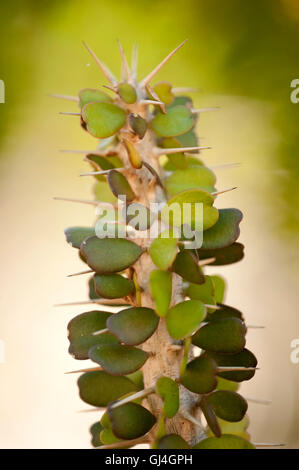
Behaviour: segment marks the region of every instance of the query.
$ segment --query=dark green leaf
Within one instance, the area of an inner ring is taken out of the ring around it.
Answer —
[[[82,117],[87,126],[87,129],[89,133],[98,138],[106,138],[112,136],[124,126],[126,119],[126,114],[124,110],[117,106],[111,103],[99,102],[92,102],[84,106],[82,110]]]
[[[121,298],[126,296],[132,293],[134,289],[134,283],[130,280],[121,275],[117,274],[104,275],[96,274],[95,273],[94,278],[95,290],[100,297],[111,299],[116,298]]]
[[[246,413],[248,406],[246,400],[242,396],[235,392],[231,391],[216,391],[209,395],[207,399],[218,417],[227,421],[232,422],[237,422],[243,419]]]
[[[196,256],[189,250],[184,250],[178,253],[172,266],[172,271],[178,274],[184,279],[192,283],[199,284],[203,284],[205,281],[205,277],[198,263]]]
[[[171,337],[175,339],[181,339],[189,336],[197,329],[198,329],[201,323],[204,319],[206,315],[206,308],[202,302],[197,300],[188,300],[177,304],[169,310],[166,316],[166,321],[167,329]]]
[[[122,439],[135,439],[147,433],[156,422],[156,418],[145,408],[140,405],[131,402],[114,408],[108,408],[108,412],[111,423],[113,433],[118,437]]]
[[[132,307],[134,308],[129,308],[111,316],[107,322],[107,327],[109,331],[118,337],[121,342],[130,345],[137,345],[142,343],[152,335],[158,326],[159,318],[152,309],[144,307]]]
[[[145,119],[144,119],[140,116],[137,114],[133,113],[129,115],[129,122],[131,127],[135,134],[137,134],[140,139],[142,139],[144,136],[146,132],[147,128],[147,123]]]
[[[99,407],[107,406],[109,402],[117,399],[131,392],[135,392],[137,389],[136,385],[126,377],[119,377],[113,376],[103,371],[93,371],[85,373],[79,377],[78,381],[79,393],[82,400],[87,403],[94,406]]]
[[[237,209],[219,209],[219,218],[215,225],[204,233],[203,239],[203,243],[201,249],[209,250],[220,249],[232,245],[236,241],[239,236],[240,232],[239,225],[241,221],[243,216],[241,212]]]
[[[100,438],[100,434],[103,429],[103,427],[100,422],[96,422],[89,429],[92,436],[92,438],[91,443],[93,447],[98,447],[104,444],[101,442]]]
[[[243,321],[244,319],[242,314],[240,311],[233,307],[226,305],[220,303],[219,305],[218,303],[218,307],[222,307],[207,316],[207,321],[214,321],[227,318],[237,318]]]
[[[225,265],[235,263],[243,259],[244,255],[244,245],[238,243],[234,243],[231,245],[223,248],[207,250],[203,249],[197,249],[198,255],[201,260],[209,258],[216,258],[216,260],[212,263],[209,264],[213,266],[220,265],[218,266]]]
[[[206,396],[204,395],[203,395],[200,400],[200,407],[203,413],[208,425],[210,429],[216,437],[221,437],[221,430],[214,410],[210,404]]]
[[[73,247],[76,248],[80,248],[80,246],[84,240],[88,237],[95,235],[95,229],[92,227],[81,227],[77,226],[73,227],[70,227],[64,230],[67,242]]]
[[[99,297],[100,296],[96,293],[94,283],[94,278],[93,276],[89,279],[88,284],[88,293],[89,299],[98,299]]]
[[[216,362],[218,366],[226,366],[253,367],[257,367],[257,360],[255,356],[249,350],[245,348],[241,352],[234,354],[226,354],[214,353],[210,352],[205,354],[205,356],[211,358]],[[238,382],[249,380],[254,376],[255,372],[253,369],[248,371],[239,371],[219,372],[218,375],[223,378],[233,381]]]
[[[95,346],[89,350],[89,356],[91,360],[99,364],[109,373],[113,375],[126,375],[132,373],[141,368],[148,358],[148,354],[140,349],[129,346],[127,346],[116,344],[111,345],[105,345]]]
[[[190,448],[186,441],[183,439],[178,435],[174,434],[170,434],[164,436],[159,440],[157,448],[160,449],[188,449]]]
[[[204,350],[223,353],[236,353],[242,350],[246,344],[245,337],[246,329],[244,324],[239,318],[225,318],[217,320],[213,320],[199,329],[192,338],[192,343]]]
[[[68,325],[68,338],[70,342],[69,351],[76,359],[88,359],[88,351],[92,346],[102,344],[114,344],[118,342],[116,338],[109,332],[94,336],[92,333],[106,328],[106,321],[112,313],[94,310],[89,312],[83,313],[73,318]]]
[[[121,173],[116,170],[111,170],[108,174],[107,180],[110,188],[112,192],[116,197],[125,196],[126,198],[126,202],[131,202],[135,197],[135,195],[132,189],[125,176]]]
[[[85,240],[82,244],[80,250],[88,265],[95,271],[100,274],[112,273],[121,271],[134,264],[141,254],[142,250],[140,247],[131,241],[124,239],[103,238],[101,239],[96,236],[92,236]]]
[[[211,358],[202,356],[195,359],[188,363],[185,371],[181,377],[181,382],[186,388],[195,393],[202,394],[210,393],[212,391],[216,388],[217,382],[216,376],[217,370],[217,363]]]

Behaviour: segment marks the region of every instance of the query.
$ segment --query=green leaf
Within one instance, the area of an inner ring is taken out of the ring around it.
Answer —
[[[201,300],[204,304],[216,305],[215,294],[215,288],[212,276],[204,275],[204,283],[198,284],[190,283],[186,289],[185,294],[192,299],[197,300]],[[208,308],[208,313],[214,311],[215,309]]]
[[[94,281],[93,275],[89,280],[88,283],[88,293],[89,299],[98,299],[99,297],[95,290]]]
[[[152,428],[156,421],[156,418],[145,408],[140,405],[131,402],[114,408],[108,408],[108,412],[113,433],[118,437],[122,439],[134,439],[140,437],[148,432]]]
[[[226,284],[224,278],[218,275],[214,275],[210,276],[213,282],[215,291],[214,293],[215,297],[217,303],[222,303],[224,299]]]
[[[241,320],[244,321],[243,316],[241,312],[235,308],[227,305],[222,304],[218,304],[219,309],[215,311],[211,314],[208,314],[207,319],[207,321],[211,322],[213,321],[220,320],[228,318],[236,318]]]
[[[149,253],[153,261],[158,268],[164,270],[168,269],[172,264],[175,258],[178,251],[178,242],[177,238],[172,237],[166,238],[163,237],[163,234],[160,234],[158,238],[153,241],[149,249]]]
[[[117,442],[121,442],[122,440],[117,438],[113,433],[111,427],[107,428],[105,428],[101,431],[100,438],[103,444],[106,445],[112,444]]]
[[[209,258],[217,258],[213,263],[210,263],[211,266],[216,266],[227,265],[235,263],[243,259],[244,255],[244,245],[238,243],[234,243],[227,247],[216,249],[207,250],[203,249],[198,249],[197,252],[200,259],[203,260]]]
[[[111,170],[108,174],[107,180],[110,188],[113,194],[118,198],[121,196],[125,196],[126,198],[126,202],[130,202],[135,199],[135,195],[129,183],[124,175],[116,170]]]
[[[142,167],[143,162],[141,157],[135,146],[128,140],[127,139],[123,139],[123,142],[126,148],[129,159],[131,164],[134,168],[139,169]]]
[[[160,377],[156,383],[156,388],[157,392],[163,400],[164,402],[163,410],[166,417],[170,418],[174,417],[177,412],[178,412],[180,403],[179,402],[179,388],[176,382],[168,377]]]
[[[207,398],[207,396],[203,395],[200,400],[200,401],[199,405],[202,411],[207,422],[207,424],[209,428],[213,433],[216,437],[221,437],[222,432],[221,431],[215,412],[213,408],[210,404]]]
[[[231,391],[216,391],[211,394],[207,398],[210,404],[213,408],[215,412],[218,417],[230,422],[237,422],[243,419],[246,413],[248,406],[246,400],[242,396],[235,392]]]
[[[184,250],[179,252],[172,266],[172,271],[180,275],[185,280],[193,283],[200,284],[204,283],[205,277],[198,263],[196,256],[189,250]]]
[[[194,120],[192,115],[189,109],[182,105],[178,105],[167,109],[167,113],[165,114],[158,112],[155,116],[151,124],[153,129],[158,136],[167,137],[177,136],[185,133],[191,129],[194,124]]]
[[[161,101],[166,105],[170,105],[174,100],[174,95],[172,92],[172,86],[170,83],[166,82],[159,82],[155,84],[153,88],[155,92],[158,96]]]
[[[96,272],[100,274],[119,272],[134,264],[141,254],[142,250],[140,247],[131,241],[125,239],[103,238],[99,238],[96,236],[92,236],[83,241],[80,250],[87,264]]]
[[[64,230],[67,242],[73,247],[76,248],[80,248],[80,246],[84,240],[88,237],[95,235],[95,229],[92,227],[81,227],[77,226],[73,227],[70,227]]]
[[[250,440],[250,436],[247,431],[247,429],[249,425],[249,420],[247,415],[245,415],[243,419],[241,421],[235,422],[229,422],[218,418],[218,422],[220,427],[223,434],[231,434],[236,435],[243,438],[247,440]],[[207,436],[210,437],[211,433],[207,430]]]
[[[137,94],[135,88],[131,85],[127,83],[120,83],[118,87],[118,93],[121,98],[124,102],[128,104],[132,104],[136,102],[137,98]]]
[[[114,104],[102,102],[92,102],[84,106],[82,110],[82,117],[84,121],[87,125],[87,129],[89,133],[98,138],[104,138],[109,137],[115,134],[124,126],[126,119],[126,114],[124,110]]]
[[[227,434],[223,434],[220,438],[212,437],[205,439],[201,441],[192,448],[194,449],[255,449],[254,445],[242,438],[238,436]]]
[[[178,152],[180,153],[174,153],[166,155],[164,155],[164,157],[168,163],[166,167],[165,168],[166,171],[173,171],[177,169],[182,169],[187,168],[188,165],[187,158],[183,152]],[[171,138],[164,138],[159,145],[163,148],[178,148],[183,146],[181,144],[177,138],[169,137]],[[163,156],[159,158],[161,159]]]
[[[200,215],[198,212],[198,204],[202,203],[203,214],[203,230],[206,230],[213,226],[217,221],[219,216],[218,211],[215,207],[212,207],[214,200],[210,193],[202,190],[188,190],[180,193],[171,198],[161,212],[162,219],[169,225],[173,225],[179,227],[184,224],[188,224],[191,228],[193,230],[197,228],[195,222],[200,221]],[[184,208],[183,204],[188,204],[190,208],[190,213]]]
[[[86,104],[91,103],[96,101],[99,102],[106,102],[108,103],[112,101],[110,96],[104,92],[101,91],[97,89],[86,88],[79,91],[79,98],[80,108],[83,108]]]
[[[197,300],[188,300],[177,304],[169,310],[166,316],[166,321],[167,329],[171,337],[175,339],[182,339],[187,337],[191,335],[194,331],[198,329],[201,323],[204,319],[206,315],[206,308],[202,302]]]
[[[147,129],[147,121],[139,115],[132,112],[129,116],[129,122],[132,129],[137,136],[141,139],[143,139]]]
[[[139,370],[127,375],[128,378],[137,386],[139,390],[142,390],[144,387],[143,372],[140,370]]]
[[[103,443],[100,439],[100,434],[103,429],[103,427],[100,422],[96,422],[91,426],[89,430],[92,436],[92,438],[91,443],[93,447],[99,447],[104,444]]]
[[[158,326],[159,318],[152,309],[144,307],[133,307],[121,311],[111,316],[107,322],[107,327],[111,333],[112,333],[123,343],[134,346],[142,343],[152,335]]]
[[[220,377],[218,377],[217,388],[217,390],[223,390],[232,391],[236,392],[238,390],[239,386],[240,385],[236,382],[231,381]]]
[[[239,318],[222,318],[224,319],[214,320],[199,329],[192,338],[192,343],[204,350],[223,353],[236,353],[242,350],[246,344],[245,337],[246,329],[244,324]]]
[[[213,359],[208,357],[201,356],[188,363],[185,371],[181,377],[181,382],[186,388],[195,393],[202,394],[210,393],[216,388],[217,382],[216,374],[217,372],[217,364]]]
[[[91,360],[99,364],[109,373],[113,375],[126,375],[132,373],[141,368],[148,358],[148,354],[142,350],[134,347],[117,344],[105,345],[95,346],[89,350],[89,356]]]
[[[177,137],[183,147],[194,147],[198,146],[198,140],[195,132],[194,129],[192,129],[188,131],[188,132]],[[194,162],[198,165],[199,159],[198,158],[190,159],[192,158],[188,157],[188,162]],[[198,150],[194,150],[196,151],[192,151],[189,153],[198,153]]]
[[[216,362],[218,366],[226,366],[253,367],[257,367],[257,360],[253,353],[245,348],[241,352],[234,354],[227,354],[215,353],[211,352],[205,353],[205,356],[211,358]],[[239,382],[250,380],[255,374],[255,370],[251,370],[247,371],[238,371],[220,372],[217,374],[221,377],[232,381]]]
[[[100,407],[107,406],[109,402],[116,400],[122,396],[132,392],[136,392],[137,388],[133,382],[126,377],[119,377],[113,376],[103,371],[94,371],[85,373],[79,377],[78,381],[79,393],[82,400],[87,403],[93,406]]]
[[[106,328],[106,321],[112,313],[94,310],[92,311],[83,313],[73,318],[69,323],[67,327],[68,329],[68,338],[70,342],[69,353],[77,359],[84,360],[89,358],[88,353],[89,350],[92,346],[102,344],[114,344],[118,342],[116,338],[109,332],[94,336],[92,333]]]
[[[153,270],[150,275],[150,285],[151,293],[155,303],[156,311],[159,316],[166,316],[171,301],[172,293],[172,275],[170,272],[158,270]]]
[[[239,236],[240,232],[239,225],[241,221],[243,216],[241,212],[237,209],[219,209],[219,218],[215,225],[205,232],[203,238],[203,243],[201,248],[210,250],[223,248],[233,244]]]
[[[132,280],[128,279],[123,276],[118,274],[114,274],[106,275],[94,274],[94,281],[96,293],[101,297],[111,299],[124,297],[130,294],[134,291],[134,284]]]
[[[157,448],[160,449],[188,449],[190,448],[186,441],[178,435],[176,434],[170,434],[164,436],[159,440]]]
[[[189,96],[185,96],[181,95],[179,96],[175,96],[174,100],[171,104],[167,106],[167,109],[170,109],[179,105],[181,106],[185,106],[189,108],[191,108],[193,104],[192,100]]]
[[[166,188],[170,195],[175,195],[183,191],[191,189],[202,189],[208,192],[215,192],[215,186],[216,178],[213,172],[208,168],[204,166],[197,166],[199,167],[188,168],[174,171],[165,181]]]

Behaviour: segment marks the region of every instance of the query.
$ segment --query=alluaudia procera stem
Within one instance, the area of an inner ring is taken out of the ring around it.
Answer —
[[[95,178],[94,190],[95,200],[64,199],[70,201],[95,205],[97,217],[95,227],[71,227],[65,230],[67,242],[79,250],[79,256],[86,267],[74,275],[89,274],[89,300],[81,303],[92,303],[94,309],[75,316],[68,325],[69,351],[77,360],[91,359],[98,366],[74,371],[82,374],[77,381],[81,399],[97,409],[106,408],[105,415],[90,428],[94,447],[109,448],[127,447],[146,442],[153,448],[247,448],[254,448],[248,433],[247,402],[237,391],[240,382],[253,378],[257,364],[256,358],[245,346],[246,327],[240,311],[223,303],[225,286],[223,277],[207,274],[210,265],[220,266],[238,262],[243,258],[243,245],[237,242],[242,214],[238,209],[216,209],[215,202],[226,190],[215,188],[215,173],[204,164],[200,152],[209,148],[200,146],[197,135],[197,118],[199,113],[208,109],[195,109],[190,97],[178,93],[187,89],[174,89],[169,82],[153,83],[157,73],[182,46],[184,41],[141,81],[137,81],[137,48],[133,52],[132,67],[129,66],[121,45],[122,73],[119,82],[89,47],[85,45],[108,81],[108,92],[86,88],[80,91],[78,97],[63,95],[56,97],[77,102],[80,109],[78,113],[69,113],[79,117],[82,128],[97,139],[96,151],[70,150],[66,152],[83,153],[92,170],[83,174]],[[107,312],[107,304],[119,308],[117,313]]]

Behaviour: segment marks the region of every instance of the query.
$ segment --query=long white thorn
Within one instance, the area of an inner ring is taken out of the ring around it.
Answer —
[[[131,68],[132,74],[132,79],[135,83],[137,79],[138,57],[138,46],[136,43],[133,45],[132,54]]]
[[[116,401],[110,405],[110,409],[116,408],[125,404],[129,402],[133,401],[137,399],[143,398],[154,392],[155,392],[155,387],[153,386],[151,387],[150,387],[135,393],[124,398],[118,401]]]
[[[256,447],[283,447],[287,444],[277,443],[254,443],[252,444]]]
[[[257,367],[253,367],[235,366],[220,366],[218,367],[217,368],[218,372],[237,371],[246,371],[255,370],[259,370],[261,369]]]
[[[210,308],[212,309],[219,310],[223,307],[217,306],[219,305],[204,304],[206,308]]]
[[[67,149],[62,149],[58,151],[61,153],[65,153],[80,154],[87,154],[91,153],[96,154],[98,153],[92,150],[83,150]]]
[[[203,108],[191,109],[191,112],[194,114],[205,112],[216,111],[220,109],[220,107],[205,107],[207,108]]]
[[[60,115],[64,115],[75,116],[81,116],[81,114],[76,112],[59,112]]]
[[[173,93],[196,93],[201,92],[201,90],[197,88],[189,87],[173,87],[172,89]]]
[[[84,274],[92,273],[95,271],[91,270],[87,270],[83,271],[67,275],[67,277],[71,277],[78,276]]]
[[[247,328],[252,329],[265,329],[266,327],[262,325],[246,325]]]
[[[212,263],[217,259],[214,257],[210,257],[212,258],[207,258],[203,260],[200,260],[198,263],[199,266],[204,266]]]
[[[124,70],[128,82],[132,82],[132,77],[130,68],[128,64],[124,50],[119,40],[117,40],[117,42],[118,46],[122,61],[122,66]]]
[[[52,93],[47,96],[49,96],[53,98],[61,99],[70,101],[79,102],[79,98],[77,96],[73,96],[64,94],[58,94]]]
[[[271,403],[271,401],[258,399],[249,397],[245,397],[243,398],[249,402],[257,404],[266,405],[270,405]]]
[[[163,61],[159,64],[140,82],[140,86],[143,87],[145,87],[148,83],[152,82],[151,81],[154,77],[170,59],[182,46],[186,43],[187,39],[180,44],[171,52],[165,57]]]
[[[106,78],[111,84],[112,86],[116,86],[118,82],[117,81],[116,77],[113,74],[103,62],[99,60],[99,59],[93,51],[87,44],[84,40],[83,43],[86,48],[91,55],[92,56]]]
[[[239,162],[235,162],[237,163],[227,163],[223,164],[215,165],[208,167],[211,169],[217,169],[228,168],[232,168],[241,166],[241,163]]]
[[[107,170],[96,171],[92,172],[88,172],[80,174],[80,176],[86,176],[101,175],[105,175],[109,173],[112,169],[115,170],[120,171],[125,169],[122,167],[118,168],[114,168]]]
[[[104,328],[106,329],[99,330],[92,333],[93,336],[96,336],[109,332],[108,328]]]
[[[65,375],[77,373],[81,373],[97,371],[103,370],[103,368],[99,366],[98,367],[88,368],[81,369],[72,371],[65,372]]]
[[[195,150],[202,150],[211,149],[211,147],[209,146],[197,146],[193,147],[188,147],[168,148],[164,148],[166,149],[160,148],[156,148],[155,152],[159,155],[165,155],[175,153],[187,152],[191,152]]]
[[[162,104],[164,107],[164,103],[160,101],[156,100],[143,99],[145,100],[140,100],[139,102],[140,104],[149,105],[157,105],[161,106]]]
[[[81,203],[89,205],[97,206],[101,204],[99,201],[88,200],[68,198],[59,197],[55,197],[53,198],[54,200],[65,201],[70,202]]]
[[[211,196],[215,197],[221,194],[232,191],[233,190],[237,189],[237,187],[233,187],[225,190],[214,192],[211,193]]]
[[[104,299],[100,298],[98,299],[91,299],[82,301],[70,302],[55,304],[54,307],[69,306],[85,305],[90,304],[96,304],[112,306],[118,306],[125,305],[128,303],[121,299]]]

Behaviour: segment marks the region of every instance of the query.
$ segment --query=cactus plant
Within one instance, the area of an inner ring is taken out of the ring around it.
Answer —
[[[176,89],[168,82],[152,83],[157,73],[180,48],[182,43],[142,80],[137,82],[137,52],[134,48],[131,68],[119,43],[123,73],[119,82],[90,48],[85,45],[107,79],[109,92],[85,88],[75,98],[81,110],[77,114],[83,129],[97,139],[97,149],[86,154],[85,159],[91,166],[91,171],[85,175],[94,177],[94,201],[85,201],[97,207],[95,227],[69,227],[65,232],[67,240],[78,252],[87,269],[78,274],[89,274],[89,302],[94,308],[73,318],[68,325],[69,351],[76,360],[92,359],[96,367],[79,370],[78,386],[81,400],[99,409],[107,408],[102,417],[91,426],[92,446],[104,448],[128,448],[140,443],[147,443],[153,448],[163,449],[208,448],[254,449],[248,433],[247,402],[238,392],[239,384],[254,377],[257,364],[254,354],[245,347],[247,329],[241,311],[224,304],[225,280],[220,276],[206,274],[210,266],[221,266],[239,262],[243,257],[244,246],[237,241],[242,214],[237,208],[217,209],[215,203],[218,196],[215,173],[205,165],[199,155],[205,148],[200,146],[197,135],[197,118],[202,110],[194,108],[187,89]],[[118,313],[112,313],[104,306],[118,306]],[[180,210],[167,218],[173,204]],[[196,225],[199,213],[201,226]],[[187,213],[181,210],[188,206]]]

